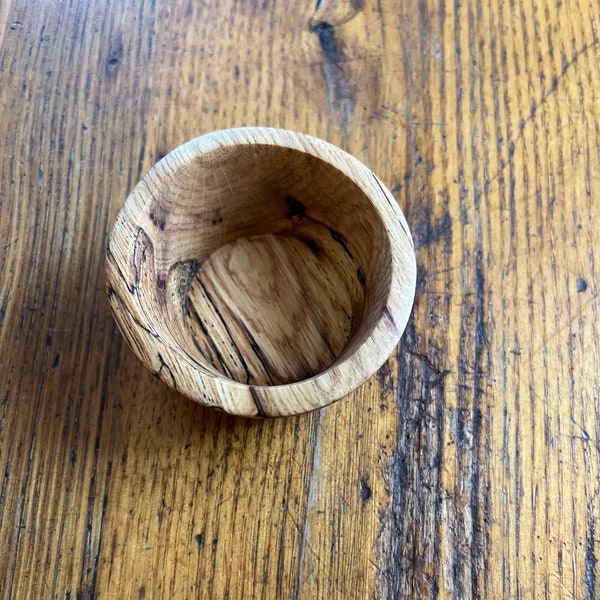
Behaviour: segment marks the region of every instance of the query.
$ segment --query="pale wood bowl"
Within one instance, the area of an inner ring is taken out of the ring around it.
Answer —
[[[106,268],[110,303],[118,326],[136,355],[158,377],[179,392],[199,402],[237,415],[270,417],[296,414],[322,407],[348,394],[377,372],[398,342],[412,308],[416,274],[414,250],[407,223],[393,196],[367,167],[337,147],[306,135],[268,128],[239,128],[204,135],[174,150],[153,167],[134,189],[117,218],[109,240]]]

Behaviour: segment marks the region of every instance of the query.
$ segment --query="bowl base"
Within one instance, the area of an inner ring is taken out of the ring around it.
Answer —
[[[313,227],[241,238],[215,251],[202,265],[191,284],[186,302],[187,330],[197,354],[194,358],[221,374],[241,383],[253,385],[278,385],[304,380],[331,366],[342,352],[360,320],[364,303],[364,278],[353,257],[327,227]]]

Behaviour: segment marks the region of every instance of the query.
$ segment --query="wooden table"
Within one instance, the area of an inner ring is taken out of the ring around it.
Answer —
[[[198,1],[2,0],[0,9],[0,597],[4,598],[306,598],[595,598],[600,595],[600,300],[600,17],[596,0],[419,1],[363,0],[290,3],[279,0]],[[169,390],[142,367],[122,340],[111,317],[104,289],[104,252],[111,223],[132,186],[155,161],[182,142],[211,130],[240,125],[269,125],[310,133],[339,145],[370,166],[392,190],[413,229],[419,272],[415,308],[403,341],[378,375],[352,396],[320,412],[276,421],[249,421],[211,412]]]

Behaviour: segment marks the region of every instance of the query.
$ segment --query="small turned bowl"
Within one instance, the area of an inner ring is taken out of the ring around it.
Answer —
[[[106,267],[109,299],[118,327],[139,359],[160,379],[179,392],[207,406],[241,416],[266,417],[293,415],[325,406],[356,389],[381,367],[397,344],[407,322],[414,297],[416,273],[414,250],[407,223],[393,196],[368,168],[345,152],[319,139],[283,130],[264,128],[242,128],[215,132],[190,141],[167,155],[145,175],[126,201],[117,218],[109,240]]]

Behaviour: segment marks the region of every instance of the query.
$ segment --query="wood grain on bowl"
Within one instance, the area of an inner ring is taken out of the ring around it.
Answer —
[[[283,416],[322,407],[348,394],[379,369],[400,338],[411,309],[416,277],[414,250],[406,222],[395,200],[370,170],[348,154],[323,141],[288,131],[263,128],[244,128],[217,132],[195,139],[167,155],[148,172],[128,198],[113,227],[107,254],[108,293],[116,320],[136,355],[165,383],[201,403],[244,416]]]

